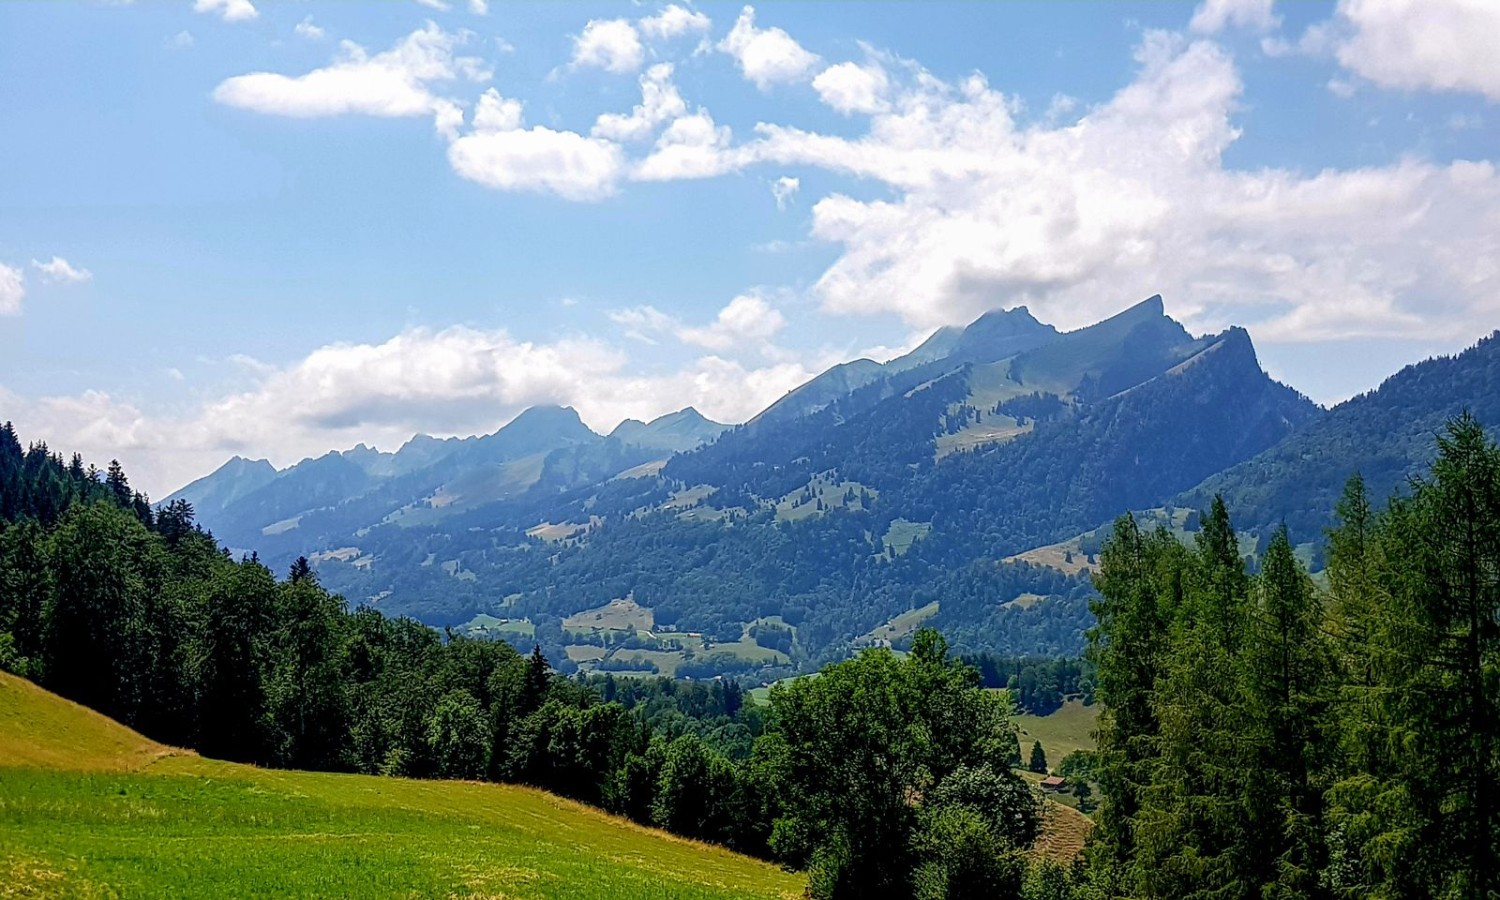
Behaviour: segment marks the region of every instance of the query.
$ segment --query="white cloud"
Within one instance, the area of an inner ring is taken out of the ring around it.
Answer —
[[[306,17],[294,27],[294,34],[299,37],[311,40],[317,40],[322,39],[325,35],[325,30],[313,23],[312,15]]]
[[[448,3],[443,0],[415,0],[420,5],[441,12],[448,12],[451,8]]]
[[[18,315],[22,309],[22,303],[25,296],[24,273],[19,267],[13,267],[0,262],[0,315]]]
[[[614,322],[623,327],[625,336],[634,340],[653,345],[658,343],[657,337],[661,334],[675,334],[683,327],[677,320],[652,306],[646,305],[631,308],[611,311],[607,316]]]
[[[483,16],[488,14],[489,10],[489,6],[487,0],[469,0],[468,5],[469,10],[473,15]]]
[[[769,341],[786,325],[783,315],[758,294],[751,293],[737,296],[719,312],[713,322],[704,327],[683,329],[678,335],[684,342],[723,352],[745,344]]]
[[[656,344],[660,335],[668,335],[682,343],[717,351],[756,352],[769,357],[783,357],[785,352],[769,343],[787,325],[784,317],[759,291],[752,291],[735,297],[718,312],[714,320],[704,326],[690,326],[650,305],[612,311],[608,315],[612,321],[624,327],[626,336],[650,344]]]
[[[182,30],[166,40],[166,45],[171,48],[178,49],[186,49],[191,47],[196,43],[192,33],[186,30]]]
[[[744,77],[763,91],[775,84],[799,81],[820,61],[818,56],[806,50],[784,30],[778,28],[758,29],[754,22],[755,12],[752,6],[745,6],[729,34],[719,44],[717,48],[735,58]]]
[[[885,111],[888,107],[885,96],[889,87],[889,81],[883,68],[874,62],[863,66],[850,61],[830,66],[813,79],[812,85],[826,105],[843,114],[860,113],[870,114]]]
[[[837,314],[897,313],[915,329],[963,322],[996,305],[1027,303],[1043,319],[1071,328],[1111,314],[1126,297],[1164,293],[1174,313],[1200,329],[1248,323],[1262,339],[1289,341],[1379,336],[1447,339],[1486,332],[1500,316],[1500,181],[1491,162],[1426,163],[1416,159],[1381,167],[1325,171],[1312,176],[1276,169],[1241,171],[1224,167],[1223,153],[1240,135],[1232,120],[1242,87],[1232,59],[1216,44],[1153,32],[1140,45],[1138,77],[1112,98],[1072,122],[1017,123],[1018,104],[975,76],[951,86],[920,70],[890,96],[891,110],[873,116],[867,133],[855,139],[764,123],[750,144],[715,148],[721,172],[758,162],[817,167],[883,184],[893,195],[866,200],[835,194],[814,204],[812,235],[841,251],[813,287],[825,310]]]
[[[670,4],[654,16],[642,18],[638,23],[640,31],[651,39],[670,39],[691,32],[706,32],[712,24],[708,16],[696,10],[691,10],[676,4]]]
[[[597,67],[613,73],[624,73],[636,71],[642,64],[644,53],[639,37],[633,25],[624,19],[590,20],[575,39],[571,65],[575,67]]]
[[[473,118],[474,131],[482,133],[508,131],[520,128],[524,120],[523,104],[519,100],[502,97],[496,89],[490,88],[483,93],[476,106]]]
[[[701,108],[692,114],[678,117],[662,132],[649,155],[634,166],[632,178],[642,181],[666,181],[714,177],[736,169],[748,161],[749,156],[731,148],[732,134],[728,126],[718,126],[709,112]]]
[[[573,201],[595,201],[614,194],[625,161],[619,146],[611,141],[538,126],[524,128],[521,103],[501,97],[493,88],[484,93],[475,111],[473,130],[451,142],[448,151],[449,163],[460,176],[495,189],[550,192]]]
[[[771,191],[778,210],[784,210],[789,204],[800,188],[800,181],[797,177],[781,176],[771,183]]]
[[[1500,7],[1494,0],[1340,0],[1336,19],[1346,34],[1334,49],[1339,62],[1347,69],[1383,87],[1480,93],[1492,101],[1500,101],[1500,65],[1496,62],[1500,38]]]
[[[359,114],[383,117],[433,116],[439,130],[451,134],[463,117],[457,102],[434,94],[432,85],[462,78],[477,82],[492,77],[479,58],[455,55],[455,50],[465,42],[465,36],[446,32],[430,21],[425,26],[402,39],[390,49],[372,56],[360,45],[344,40],[332,65],[297,76],[260,72],[232,77],[219,84],[212,95],[219,103],[267,114],[306,118]]]
[[[86,269],[75,268],[65,259],[55,255],[46,263],[33,259],[32,266],[42,273],[42,279],[45,283],[60,284],[74,284],[88,281],[92,279],[92,273]]]
[[[392,450],[418,431],[441,436],[491,432],[525,408],[537,404],[571,404],[596,431],[606,432],[626,417],[647,420],[690,404],[719,421],[743,421],[821,370],[786,358],[750,366],[712,353],[645,375],[621,349],[585,337],[542,343],[517,340],[505,331],[453,327],[440,330],[410,328],[380,343],[332,343],[284,366],[264,366],[240,389],[210,399],[183,415],[171,415],[142,408],[138,400],[96,391],[26,400],[0,389],[0,402],[25,437],[45,437],[55,450],[81,452],[92,462],[120,458],[135,486],[158,498],[220,465],[230,454],[267,458],[281,466],[361,442]]]
[[[1215,34],[1230,26],[1250,29],[1261,32],[1269,31],[1279,26],[1280,20],[1273,12],[1273,0],[1203,0],[1194,13],[1189,27],[1192,31],[1202,34]]]
[[[642,102],[636,106],[630,114],[607,113],[599,116],[592,130],[594,136],[620,141],[640,140],[649,136],[661,122],[686,114],[686,105],[672,81],[673,66],[669,63],[660,63],[650,67],[641,77]]]
[[[250,0],[195,0],[194,7],[195,12],[202,13],[214,13],[220,15],[223,20],[229,22],[237,22],[253,20],[258,16],[258,12]]]

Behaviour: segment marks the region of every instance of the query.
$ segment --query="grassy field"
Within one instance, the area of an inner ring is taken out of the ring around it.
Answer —
[[[458,627],[457,631],[476,637],[502,638],[508,635],[534,636],[535,627],[528,619],[504,619],[479,612],[468,622]]]
[[[1092,734],[1097,722],[1099,705],[1085,706],[1079,700],[1071,700],[1050,715],[1043,717],[1025,714],[1016,716],[1015,721],[1020,730],[1020,745],[1023,759],[1028,759],[1033,742],[1040,741],[1047,756],[1049,768],[1054,770],[1067,754],[1080,750],[1093,750],[1095,745]]]
[[[602,606],[580,612],[564,619],[562,626],[566,629],[588,631],[618,630],[649,633],[654,626],[652,610],[637,605],[632,599],[612,600]]]
[[[1033,852],[1065,865],[1071,863],[1081,850],[1088,835],[1094,826],[1093,820],[1079,810],[1049,798],[1044,808],[1041,834],[1033,848]]]
[[[899,556],[905,553],[915,541],[924,537],[931,529],[930,523],[919,523],[911,522],[902,518],[898,518],[892,521],[882,539],[885,550],[892,557]]]
[[[768,864],[650,830],[538,791],[509,786],[266,770],[205,759],[153,743],[107,719],[0,672],[0,896],[177,897],[787,898],[801,896],[805,880]]]
[[[803,502],[802,498],[805,488],[793,491],[775,501],[776,517],[778,521],[797,521],[821,515],[827,510],[837,508],[862,509],[858,496],[850,503],[845,500],[848,491],[852,490],[858,495],[860,491],[868,492],[872,498],[878,496],[878,491],[856,482],[845,481],[833,482],[821,475],[810,480],[807,486],[813,492],[813,499]],[[825,510],[818,510],[818,501],[822,501]]]
[[[881,640],[894,641],[907,636],[913,632],[925,621],[938,613],[940,608],[940,601],[933,601],[923,606],[900,613],[886,623],[855,639],[855,645],[872,644]]]

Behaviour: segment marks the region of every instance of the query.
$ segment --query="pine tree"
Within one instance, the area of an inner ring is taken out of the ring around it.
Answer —
[[[1377,639],[1377,676],[1383,687],[1381,713],[1403,750],[1393,780],[1410,802],[1408,823],[1396,822],[1384,839],[1406,846],[1399,870],[1387,870],[1387,880],[1399,883],[1416,876],[1434,896],[1492,897],[1500,892],[1500,742],[1500,453],[1472,417],[1464,413],[1441,438],[1431,478],[1417,482],[1411,500],[1393,502],[1383,523],[1384,585],[1375,598],[1386,605],[1379,615],[1388,623]]]
[[[117,504],[123,508],[132,508],[132,493],[122,466],[118,460],[112,459],[109,463],[105,480],[105,485]]]
[[[1183,608],[1168,630],[1170,648],[1153,702],[1160,723],[1159,752],[1135,827],[1140,849],[1133,868],[1145,896],[1166,898],[1202,896],[1248,897],[1250,888],[1245,882],[1245,814],[1242,798],[1252,774],[1243,766],[1245,753],[1238,732],[1243,712],[1238,683],[1238,662],[1248,623],[1248,578],[1223,498],[1215,497],[1187,566]]]
[[[551,673],[550,666],[539,645],[535,645],[529,658],[520,694],[518,716],[523,717],[537,710],[545,703],[551,681]]]
[[[1323,629],[1323,611],[1316,591],[1295,555],[1284,525],[1272,534],[1252,591],[1252,609],[1241,666],[1245,708],[1241,728],[1246,768],[1255,775],[1245,782],[1246,832],[1239,846],[1239,882],[1263,898],[1315,898],[1326,894],[1320,877],[1326,861],[1324,794],[1333,760],[1330,709],[1334,686],[1331,648]]]
[[[45,533],[34,520],[25,520],[0,531],[0,633],[10,633],[12,640],[11,650],[17,673],[37,679],[41,674],[43,626],[43,612],[51,591],[49,567],[45,554]]]
[[[1125,883],[1134,877],[1127,869],[1137,850],[1135,825],[1156,761],[1160,724],[1153,698],[1164,672],[1167,644],[1164,639],[1183,602],[1183,572],[1187,562],[1187,551],[1165,530],[1144,537],[1132,515],[1120,516],[1100,552],[1100,569],[1094,580],[1100,596],[1090,605],[1098,624],[1089,634],[1089,655],[1097,667],[1096,695],[1102,706],[1098,728],[1098,779],[1104,794],[1098,813],[1092,872],[1104,891],[1112,895],[1130,890]]]
[[[1031,772],[1041,774],[1046,774],[1048,770],[1048,763],[1045,751],[1039,740],[1034,742],[1033,746],[1030,751],[1028,767]]]

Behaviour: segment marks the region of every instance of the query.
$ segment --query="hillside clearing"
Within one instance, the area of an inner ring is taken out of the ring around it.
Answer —
[[[801,896],[805,880],[768,864],[639,826],[536,790],[504,785],[269,770],[210,760],[154,743],[124,727],[11,676],[0,675],[0,879],[18,896],[252,896],[600,898],[788,898]]]
[[[1014,720],[1018,727],[1023,759],[1027,755],[1033,742],[1040,741],[1046,754],[1049,769],[1055,769],[1064,757],[1073,752],[1095,749],[1093,733],[1096,727],[1100,706],[1086,706],[1079,700],[1073,699],[1066,702],[1061,708],[1046,716],[1023,714],[1017,715]]]

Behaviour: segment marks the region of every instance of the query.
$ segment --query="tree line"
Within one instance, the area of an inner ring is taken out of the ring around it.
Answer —
[[[1101,554],[1092,648],[1102,710],[1094,772],[1104,793],[1093,842],[1074,888],[1078,898],[1492,898],[1500,895],[1500,450],[1467,413],[1448,424],[1430,472],[1377,511],[1358,476],[1347,484],[1328,538],[1326,584],[1309,579],[1284,526],[1269,542],[1255,575],[1248,575],[1224,503],[1216,498],[1190,548],[1162,530],[1144,534],[1129,515],[1118,520]]]

